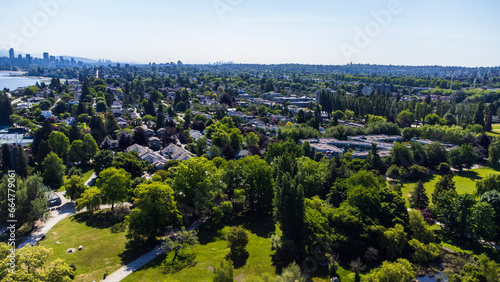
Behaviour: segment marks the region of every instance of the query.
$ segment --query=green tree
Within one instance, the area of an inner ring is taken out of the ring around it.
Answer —
[[[104,100],[102,100],[102,97],[96,104],[96,111],[100,113],[106,112],[107,110],[107,106]]]
[[[202,211],[211,208],[213,199],[224,189],[224,184],[222,180],[222,171],[218,169],[212,162],[204,158],[192,158],[179,164],[172,182],[172,187],[176,193],[180,208],[183,214],[197,214]]]
[[[305,213],[303,189],[292,180],[288,172],[286,172],[279,175],[277,179],[276,190],[273,207],[274,207],[274,219],[276,223],[279,223],[285,239],[289,240],[293,240],[298,247],[302,246],[304,238],[304,221]]]
[[[79,127],[77,122],[74,122],[71,127],[69,131],[69,138],[71,143],[76,140],[79,140],[83,138],[83,134],[81,129]]]
[[[111,112],[107,112],[105,116],[105,127],[107,135],[112,135],[115,131],[120,129],[120,128],[115,117],[114,116]]]
[[[405,110],[399,113],[397,117],[397,121],[400,127],[404,128],[405,127],[410,127],[415,118],[415,115],[409,111]]]
[[[241,169],[241,175],[243,182],[241,186],[245,189],[245,199],[252,212],[262,215],[272,213],[272,203],[274,195],[274,182],[270,166],[258,156],[249,156],[238,161]]]
[[[244,138],[243,137],[243,142],[245,146],[247,148],[252,145],[259,145],[259,139],[257,135],[253,132],[248,132]]]
[[[277,277],[276,278],[276,282],[304,282],[307,280],[302,276],[300,267],[294,262],[284,268],[281,275]]]
[[[463,166],[469,169],[473,166],[477,157],[474,147],[471,146],[473,145],[468,144],[464,144],[459,147],[460,148],[455,148],[451,150],[450,149],[449,159],[450,157],[450,162],[453,166],[458,168],[461,170]]]
[[[131,175],[123,169],[117,169],[113,167],[101,171],[97,180],[96,185],[102,193],[104,203],[109,203],[113,206],[111,208],[113,211],[114,205],[116,202],[125,200],[131,183]]]
[[[16,195],[17,201],[17,209],[16,214],[18,221],[23,223],[26,222],[33,225],[38,219],[44,221],[49,215],[47,198],[46,193],[48,191],[47,187],[43,183],[43,178],[37,173],[28,177],[23,181],[18,181]],[[4,201],[1,203],[7,204],[10,202],[6,199],[9,197],[4,197]],[[5,185],[9,182],[5,181]],[[9,207],[5,207],[7,211]],[[4,180],[7,180],[5,177]]]
[[[11,152],[10,145],[5,143],[2,146],[2,169],[3,171],[7,171],[10,167],[10,158]]]
[[[384,261],[381,267],[373,269],[369,274],[365,276],[365,281],[391,282],[396,281],[405,282],[409,282],[413,280],[416,274],[413,269],[412,265],[408,260],[399,258],[396,262],[392,262]]]
[[[456,194],[455,182],[453,180],[453,175],[445,175],[440,178],[440,179],[436,184],[432,196],[432,201],[435,205],[437,202],[438,198],[440,194],[447,191],[451,191],[455,193]]]
[[[100,116],[98,115],[93,115],[89,124],[90,130],[91,128],[91,133],[90,133],[95,141],[99,144],[101,144],[107,134],[104,124]]]
[[[16,171],[19,176],[23,178],[26,178],[28,175],[28,162],[27,157],[23,146],[18,146],[18,151],[17,149],[18,156],[17,160],[18,159]]]
[[[51,147],[54,152],[62,159],[65,159],[66,154],[68,151],[69,145],[69,138],[61,132],[55,131],[50,133],[48,143]]]
[[[447,161],[447,155],[446,148],[439,142],[433,142],[433,143],[426,145],[426,149],[428,162],[428,166],[431,167],[435,167],[439,166],[440,163],[446,163]]]
[[[77,206],[76,204],[76,209],[79,210],[86,208],[88,212],[89,211],[94,211],[99,210],[101,204],[101,200],[102,196],[101,191],[96,187],[89,187],[81,196],[81,197],[76,200]]]
[[[490,132],[492,131],[492,114],[491,110],[489,110],[487,116],[486,115],[485,127],[484,125],[485,131]]]
[[[40,246],[31,247],[29,244],[24,247],[17,250],[16,255],[16,265],[15,272],[10,273],[5,270],[0,273],[0,280],[8,282],[29,281],[43,281],[66,282],[71,282],[75,271],[62,260],[60,258],[50,262],[49,258],[53,250]],[[0,258],[3,262],[3,265],[7,265],[10,260],[6,253],[2,252]],[[1,242],[0,249],[8,249],[7,244]]]
[[[379,154],[378,155],[377,145],[374,143],[372,143],[372,145],[370,153],[368,154],[367,161],[370,164],[371,168],[377,170],[382,171],[384,168],[384,166]]]
[[[69,148],[67,156],[68,161],[74,163],[82,163],[84,160],[86,156],[85,152],[85,148],[82,140],[74,140]],[[43,145],[39,146],[42,147],[42,146]]]
[[[53,127],[51,122],[47,119],[43,122],[43,123],[42,127],[37,130],[32,144],[32,151],[33,155],[37,155],[40,144],[43,140],[48,141],[49,137],[49,136],[53,130]]]
[[[478,202],[473,206],[471,216],[470,221],[472,232],[476,238],[481,238],[487,241],[492,240],[496,233],[495,219],[494,210],[491,205],[486,202]]]
[[[164,234],[167,226],[179,226],[182,222],[182,218],[177,208],[176,202],[174,198],[174,192],[171,187],[166,184],[159,182],[155,182],[148,184],[142,184],[137,186],[134,190],[134,204],[138,207],[134,208],[128,217],[129,229],[128,236],[134,239],[137,239],[142,237],[151,238]]]
[[[247,233],[244,228],[239,227],[235,226],[231,227],[226,237],[227,242],[228,240],[228,246],[230,249],[230,257],[234,260],[238,260],[243,258],[248,255],[246,248],[249,241]]]
[[[422,181],[418,181],[411,196],[409,200],[411,208],[423,210],[423,209],[428,208],[427,207],[429,203],[429,199],[427,195],[426,190],[424,186]]]
[[[500,175],[496,174],[492,174],[487,176],[480,180],[476,181],[476,196],[480,196],[489,191],[495,190],[496,191],[500,192]]]
[[[144,161],[140,160],[136,152],[119,152],[116,156],[111,166],[118,168],[122,168],[131,174],[132,178],[141,177],[145,169],[146,165]]]
[[[233,282],[234,274],[233,275],[234,270],[233,263],[229,260],[224,260],[220,262],[220,267],[216,267],[214,270],[214,275],[213,282]]]
[[[413,249],[414,253],[412,255],[413,260],[420,263],[425,263],[436,260],[437,257],[438,259],[439,253],[439,248],[434,244],[428,244],[426,245],[415,239],[413,239],[408,242],[411,249]]]
[[[471,228],[470,221],[470,216],[472,208],[476,202],[474,196],[466,193],[466,194],[457,195],[454,205],[453,209],[449,211],[450,216],[449,217],[447,228],[452,232],[458,234],[459,236],[463,236],[470,232]]]
[[[240,150],[243,138],[242,137],[241,131],[238,129],[232,129],[230,135],[229,134],[230,144],[233,149],[237,151]]]
[[[407,235],[404,231],[404,227],[400,224],[396,224],[395,227],[388,229],[384,232],[380,243],[382,248],[384,249],[387,255],[390,259],[394,259],[400,256],[403,252],[406,246],[407,240]]]
[[[60,186],[63,184],[63,178],[64,172],[66,167],[63,165],[63,161],[54,153],[52,152],[47,155],[42,164],[43,168],[43,177],[44,181],[47,185]]]
[[[485,123],[484,118],[485,120],[484,109],[484,104],[483,102],[479,102],[477,108],[475,112],[474,119],[474,124],[478,124],[484,127]]]
[[[106,169],[112,166],[114,159],[114,154],[112,151],[108,150],[101,150],[97,152],[97,153],[94,157],[94,173],[99,174],[102,170]]]
[[[10,122],[10,117],[13,113],[13,111],[10,100],[8,96],[4,91],[0,91],[0,124],[9,124]]]
[[[317,162],[310,159],[306,157],[302,157],[297,159],[297,172],[296,179],[297,183],[303,187],[304,191],[304,195],[306,198],[310,198],[316,195],[324,194],[322,190],[325,182],[326,174],[328,163],[324,162]]]
[[[423,242],[424,244],[428,244],[432,242],[434,237],[432,230],[428,227],[427,223],[425,222],[422,214],[420,210],[411,210],[409,211],[410,227],[411,233],[413,238],[417,239],[419,242]]]
[[[497,242],[499,242],[500,236],[500,193],[497,191],[493,190],[485,193],[481,196],[480,201],[483,202],[490,204],[494,211],[495,219],[495,225],[497,228],[496,236],[495,238]]]
[[[413,163],[411,151],[410,150],[405,144],[401,143],[396,143],[391,150],[389,158],[390,158],[392,164],[394,164],[398,166],[410,167]]]
[[[173,251],[175,252],[172,260],[172,264],[176,259],[177,257],[183,254],[183,252],[189,251],[190,247],[198,243],[198,239],[197,234],[195,230],[190,230],[188,231],[183,228],[178,234],[176,240],[172,240],[169,236],[166,240],[162,247],[167,253]]]
[[[488,148],[489,153],[488,157],[489,155],[488,161],[492,166],[497,167],[499,163],[500,159],[500,138],[493,138],[492,142],[491,143]]]
[[[196,151],[198,155],[198,156],[202,157],[201,156],[206,153],[208,146],[208,142],[206,138],[204,137],[197,139],[196,141]]]
[[[83,139],[83,143],[82,143],[84,151],[84,162],[87,163],[95,156],[99,148],[96,142],[93,137],[89,134],[85,134]]]
[[[425,123],[430,125],[434,125],[439,124],[440,119],[439,115],[435,114],[436,113],[432,113],[425,116]]]
[[[66,192],[66,196],[70,197],[71,201],[75,201],[80,198],[83,193],[84,193],[87,187],[84,183],[84,179],[81,177],[77,175],[72,175],[71,177],[66,180],[64,184],[65,186]]]

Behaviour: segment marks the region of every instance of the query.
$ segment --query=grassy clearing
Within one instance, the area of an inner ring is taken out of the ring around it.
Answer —
[[[466,170],[459,172],[454,173],[453,181],[455,181],[456,189],[458,194],[470,193],[474,193],[476,188],[476,181],[481,179],[491,174],[499,174],[500,172],[490,167],[483,167],[476,169]],[[431,198],[432,192],[434,191],[436,183],[438,182],[441,177],[440,175],[431,175],[422,180],[426,189],[429,198]],[[411,192],[413,192],[416,182],[406,182],[402,188],[403,198],[407,199],[407,203]]]
[[[353,272],[348,270],[342,266],[340,265],[339,264],[337,272],[337,276],[341,281],[346,282],[354,282],[355,280],[355,276]],[[323,274],[319,274],[312,278],[312,281],[317,282],[329,282],[331,281],[331,277],[332,276],[328,275],[326,267],[322,267],[316,272],[320,272]]]
[[[490,136],[500,136],[500,124],[493,124],[492,127],[492,131],[486,133]]]
[[[195,264],[185,268],[175,273],[165,274],[161,265],[164,260],[171,261],[173,257],[173,253],[160,256],[136,272],[135,272],[122,281],[212,281],[213,275],[213,269],[219,266],[229,252],[226,241],[222,239],[230,227],[218,228],[207,226],[202,226],[199,230],[200,243],[193,247],[193,251],[196,255]],[[275,270],[271,260],[270,238],[261,237],[248,228],[249,242],[247,249],[249,256],[245,263],[240,267],[235,267],[234,276],[236,281],[241,281],[245,278],[255,277],[263,274],[267,274],[274,278]]]
[[[125,227],[122,221],[116,220],[109,210],[102,210],[95,213],[80,213],[65,219],[60,222],[46,235],[45,239],[39,242],[39,245],[52,249],[53,251],[49,259],[51,261],[58,258],[62,259],[68,263],[76,265],[75,281],[100,281],[103,277],[106,271],[110,274],[125,264],[133,260],[149,250],[149,246],[135,246],[128,243],[128,239],[125,238]],[[68,248],[74,248],[77,250],[73,253],[67,253]],[[84,246],[82,250],[78,251],[80,245]]]

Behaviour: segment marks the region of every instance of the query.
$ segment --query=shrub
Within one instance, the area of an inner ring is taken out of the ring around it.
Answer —
[[[426,168],[422,166],[417,165],[413,165],[409,168],[408,173],[409,174],[404,175],[405,178],[413,180],[418,180],[424,177],[428,174],[429,170]]]
[[[440,173],[444,175],[444,174],[448,174],[451,173],[451,169],[449,164],[445,163],[441,163],[440,165],[439,163],[438,169]]]

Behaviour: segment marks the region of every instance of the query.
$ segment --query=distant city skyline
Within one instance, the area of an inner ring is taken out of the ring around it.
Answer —
[[[162,63],[181,61],[188,64],[202,64],[220,61],[233,61],[237,63],[250,63],[273,64],[290,63],[336,65],[355,63],[406,65],[483,66],[500,66],[500,60],[500,19],[496,14],[500,9],[500,2],[491,0],[471,2],[466,0],[422,1],[397,0],[375,1],[362,0],[354,2],[326,1],[296,1],[230,0],[182,1],[105,1],[39,0],[30,5],[20,1],[8,1],[0,4],[7,12],[0,20],[0,50],[13,48],[17,53],[40,54],[44,52],[57,56],[83,57],[96,60],[103,59],[119,62],[147,63],[151,62]]]

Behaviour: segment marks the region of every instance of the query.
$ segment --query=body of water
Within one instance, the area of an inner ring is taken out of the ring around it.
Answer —
[[[37,81],[38,82],[40,83],[44,80],[40,78],[36,78],[28,77],[23,76],[24,72],[2,71],[0,71],[0,88],[2,91],[5,87],[6,88],[10,89],[11,91],[16,89],[19,87],[25,87],[35,85]]]

